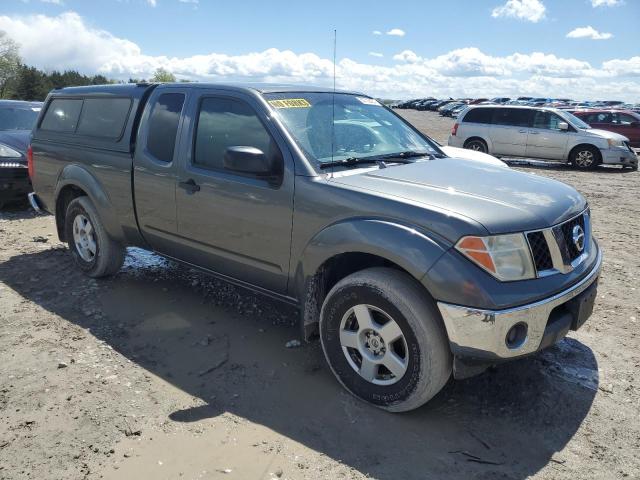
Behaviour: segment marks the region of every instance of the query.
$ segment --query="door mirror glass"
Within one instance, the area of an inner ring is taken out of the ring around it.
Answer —
[[[562,131],[567,131],[569,128],[569,126],[567,122],[559,122],[558,124],[558,128]]]
[[[224,169],[239,173],[261,176],[268,176],[272,174],[272,169],[267,157],[263,151],[255,147],[247,146],[231,146],[225,150],[223,162]]]

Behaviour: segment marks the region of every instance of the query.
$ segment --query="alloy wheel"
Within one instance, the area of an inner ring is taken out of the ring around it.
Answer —
[[[79,255],[84,261],[89,262],[93,261],[97,252],[97,245],[94,228],[89,219],[85,215],[79,214],[75,218],[73,224],[73,238],[76,249]]]
[[[392,317],[382,310],[370,305],[360,304],[352,307],[344,314],[340,326],[340,343],[344,354],[350,366],[365,380],[376,385],[392,385],[401,379],[407,371],[409,358],[406,340],[399,325]]]

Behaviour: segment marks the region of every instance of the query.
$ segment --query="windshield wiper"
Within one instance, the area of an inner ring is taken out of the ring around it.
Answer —
[[[433,158],[434,154],[427,152],[418,152],[409,150],[409,151],[398,152],[389,154],[381,155],[378,157],[381,159],[397,159],[395,158],[405,159],[421,157],[429,157]]]
[[[413,163],[408,159],[419,157],[429,157],[433,158],[433,154],[429,153],[421,153],[413,151],[404,151],[395,153],[371,156],[363,157],[349,157],[344,159],[322,162],[319,167],[322,169],[334,166],[351,166],[361,164],[379,163],[382,167],[385,161],[389,160],[392,163],[404,163],[402,164]]]

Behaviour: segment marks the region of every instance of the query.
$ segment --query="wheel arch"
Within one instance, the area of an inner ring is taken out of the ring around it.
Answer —
[[[466,146],[469,142],[474,141],[480,141],[484,143],[487,147],[487,152],[485,153],[490,153],[492,149],[491,146],[490,142],[486,139],[480,136],[476,135],[467,138],[463,143],[463,148],[466,148]]]
[[[402,224],[373,219],[361,219],[337,223],[326,228],[320,232],[308,243],[298,264],[295,275],[295,294],[301,305],[301,325],[304,338],[308,340],[317,333],[321,307],[328,292],[339,281],[349,275],[363,269],[378,266],[393,268],[404,272],[418,281],[422,279],[431,266],[444,254],[449,247],[443,240]]]
[[[61,241],[66,241],[64,229],[66,210],[70,202],[77,197],[84,196],[89,197],[99,214],[106,231],[114,239],[120,241],[124,240],[124,234],[116,216],[114,207],[105,190],[101,184],[91,173],[81,166],[75,164],[66,166],[62,171],[56,186],[55,201],[55,217],[58,236]]]

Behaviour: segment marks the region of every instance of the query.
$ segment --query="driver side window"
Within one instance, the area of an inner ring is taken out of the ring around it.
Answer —
[[[535,111],[532,128],[555,130],[560,130],[559,123],[565,121],[560,117],[552,112],[544,111]]]
[[[277,146],[253,109],[243,101],[231,98],[205,97],[201,102],[196,131],[194,149],[193,164],[200,167],[215,170],[224,170],[223,164],[225,151],[230,147],[239,146],[255,147],[269,157],[277,155],[279,151]]]

